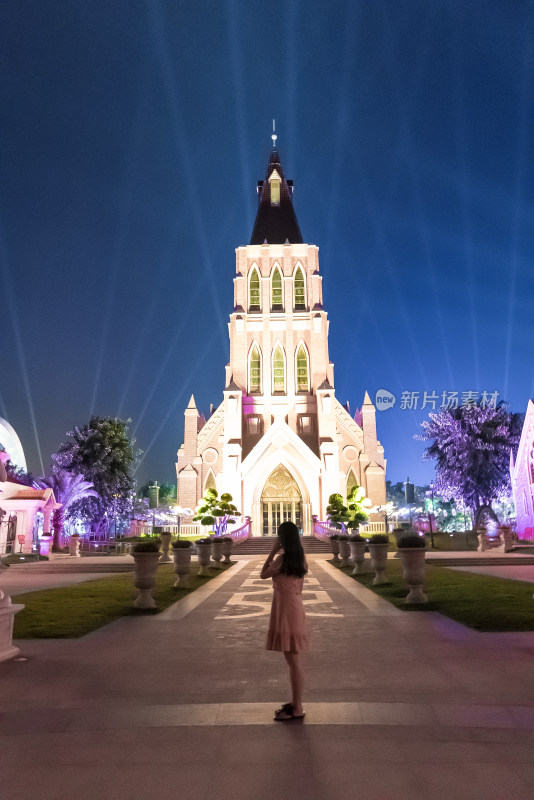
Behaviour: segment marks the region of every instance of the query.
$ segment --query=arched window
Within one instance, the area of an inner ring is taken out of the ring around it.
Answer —
[[[296,360],[296,388],[297,392],[305,392],[309,391],[309,374],[308,355],[305,347],[302,342],[297,349]]]
[[[283,350],[280,345],[277,345],[274,351],[272,359],[272,389],[273,393],[285,393],[286,389],[285,374],[285,362]]]
[[[351,467],[348,473],[347,478],[346,488],[347,498],[354,486],[359,486],[354,473]]]
[[[282,275],[277,265],[273,272],[271,282],[271,304],[273,310],[283,310],[283,304]]]
[[[256,267],[253,267],[250,273],[249,284],[249,311],[260,311],[260,279],[258,271]]]
[[[254,344],[250,352],[249,365],[249,393],[257,393],[261,392],[261,354],[258,346]]]
[[[305,288],[305,284],[304,275],[302,269],[298,267],[294,276],[294,309],[305,309],[306,305]]]
[[[273,170],[269,179],[270,189],[270,197],[271,205],[280,205],[280,192],[281,180],[280,176],[276,170]]]
[[[206,479],[204,489],[204,495],[208,489],[215,489],[216,491],[216,484],[214,475],[212,470],[210,470]]]

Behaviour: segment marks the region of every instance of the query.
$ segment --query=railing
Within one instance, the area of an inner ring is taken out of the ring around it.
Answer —
[[[329,539],[332,535],[340,533],[340,529],[335,528],[327,523],[325,522],[319,522],[314,516],[313,535],[322,541]]]
[[[332,535],[341,533],[341,529],[333,527],[332,525],[327,522],[320,522],[314,517],[313,535],[317,538],[323,541],[327,539]],[[360,526],[360,533],[364,536],[379,533],[386,533],[385,523],[382,521],[374,521],[368,523],[363,526]]]
[[[227,535],[230,535],[234,542],[240,542],[250,538],[251,534],[251,522],[250,517],[246,517],[246,522],[240,527],[229,532]]]

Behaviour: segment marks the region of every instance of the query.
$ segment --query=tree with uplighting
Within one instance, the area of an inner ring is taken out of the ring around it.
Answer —
[[[213,488],[207,489],[204,497],[199,504],[193,517],[193,521],[199,521],[203,525],[210,525],[216,536],[221,536],[226,532],[228,524],[233,524],[235,521],[234,517],[240,514],[237,508],[233,503],[232,495],[228,493],[224,493],[219,497],[217,491]]]
[[[60,540],[65,521],[71,517],[75,504],[86,498],[98,496],[91,482],[84,479],[83,475],[74,473],[61,468],[55,467],[50,475],[35,481],[34,485],[40,488],[52,488],[57,503],[61,504],[59,508],[55,509],[52,518],[53,541],[52,546],[53,551],[57,552],[60,547]]]
[[[363,488],[357,485],[352,487],[347,497],[347,507],[349,515],[348,527],[357,529],[359,525],[367,522],[369,518],[368,508],[372,506],[370,499],[365,496],[365,492]]]
[[[438,413],[430,413],[428,420],[421,423],[423,434],[415,435],[417,439],[431,443],[424,452],[423,458],[437,460],[435,490],[445,499],[461,500],[463,504],[471,510],[475,528],[485,513],[498,523],[493,504],[508,496],[511,490],[509,473],[510,451],[516,449],[521,435],[522,418],[520,414],[509,412],[505,403],[501,402],[494,408],[472,405],[442,410]]]
[[[52,459],[56,466],[69,472],[82,475],[85,480],[93,484],[96,496],[86,497],[73,504],[76,511],[80,516],[93,521],[99,521],[103,516],[114,517],[125,516],[131,511],[134,492],[134,481],[131,472],[140,452],[135,449],[135,440],[131,436],[129,430],[130,420],[92,416],[86,425],[76,426],[67,432],[68,441],[62,443]]]

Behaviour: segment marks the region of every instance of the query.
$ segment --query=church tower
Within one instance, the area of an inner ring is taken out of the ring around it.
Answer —
[[[184,443],[177,454],[178,503],[196,507],[208,486],[216,486],[219,492],[230,492],[243,514],[252,518],[252,535],[272,535],[281,521],[292,518],[305,535],[312,533],[312,516],[325,520],[328,497],[336,491],[344,496],[354,484],[362,485],[374,505],[385,504],[385,462],[383,448],[377,440],[375,410],[367,394],[355,420],[334,396],[334,367],[329,357],[328,340],[329,321],[324,307],[317,245],[304,243],[293,206],[293,183],[286,179],[274,138],[264,180],[258,183],[258,208],[250,244],[236,248],[236,275],[234,279],[234,307],[229,321],[230,354],[223,402],[206,422],[199,416],[193,401],[186,410]]]

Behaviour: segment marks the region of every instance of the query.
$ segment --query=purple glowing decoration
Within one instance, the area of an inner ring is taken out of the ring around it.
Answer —
[[[431,443],[422,457],[437,460],[435,490],[445,499],[461,500],[463,504],[471,509],[475,528],[484,514],[497,521],[491,503],[509,497],[511,489],[509,473],[510,451],[517,448],[521,431],[521,415],[508,412],[505,404],[501,402],[494,408],[471,405],[429,414],[429,419],[421,423],[424,433],[414,438]]]

